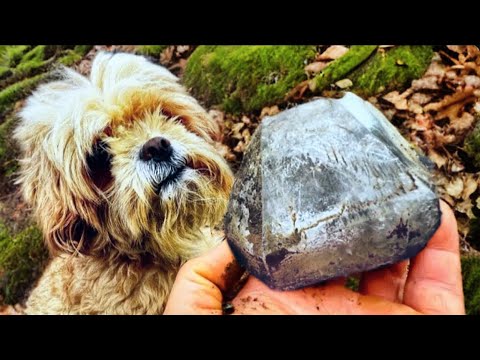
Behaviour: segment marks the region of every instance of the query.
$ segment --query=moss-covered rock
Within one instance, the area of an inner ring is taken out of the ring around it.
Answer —
[[[364,63],[347,77],[353,82],[352,90],[358,94],[365,97],[371,96],[380,93],[395,90],[401,91],[410,85],[411,81],[421,77],[428,67],[434,54],[432,46],[395,46],[395,47],[384,49],[379,49]]]
[[[466,137],[464,144],[464,150],[469,156],[472,160],[474,164],[477,168],[480,168],[480,122],[478,120],[476,125],[472,132]]]
[[[0,91],[0,117],[8,111],[13,106],[14,102],[27,95],[29,91],[33,89],[41,80],[45,78],[46,74],[42,73],[33,77],[25,79],[21,81],[15,83]]]
[[[224,110],[234,113],[245,111],[255,111],[282,101],[291,89],[306,78],[304,66],[315,57],[315,46],[198,46],[190,57],[185,70],[184,81],[187,87],[191,88],[192,93],[206,105],[221,105]]]
[[[79,61],[90,51],[93,46],[89,45],[77,45],[72,49],[68,49],[64,51],[57,61],[61,64],[65,66],[69,66]]]
[[[5,67],[12,68],[16,67],[24,55],[32,46],[26,45],[11,45],[9,46],[4,46],[0,47],[0,65]]]
[[[480,315],[480,257],[474,256],[463,256],[462,259],[462,266],[463,286],[465,299],[465,303],[467,314],[472,315]]]
[[[34,226],[28,227],[18,234],[12,235],[5,225],[0,222],[0,295],[3,299],[5,303],[15,303],[22,300],[27,291],[41,274],[48,260],[48,253],[44,245],[41,232]]]
[[[17,169],[18,165],[16,153],[16,147],[14,143],[13,145],[12,134],[13,130],[16,123],[16,118],[13,116],[8,116],[4,122],[0,124],[0,186],[5,186],[4,181],[8,181],[8,177],[14,173]]]
[[[344,78],[366,60],[375,50],[378,47],[374,45],[356,45],[358,46],[353,46],[342,56],[331,63],[310,82],[310,89],[315,92],[320,92],[335,82]]]
[[[136,48],[136,52],[139,54],[149,56],[155,57],[159,57],[162,52],[169,46],[167,45],[141,45]]]

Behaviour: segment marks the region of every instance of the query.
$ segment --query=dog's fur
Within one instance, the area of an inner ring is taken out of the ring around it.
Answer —
[[[43,85],[30,97],[20,114],[21,122],[14,135],[22,150],[21,168],[19,180],[26,201],[31,205],[53,259],[27,300],[27,313],[84,314],[161,314],[179,267],[187,260],[209,249],[221,240],[212,230],[224,215],[233,177],[226,163],[214,148],[218,133],[218,126],[201,107],[177,82],[177,78],[165,69],[139,56],[128,54],[99,53],[94,60],[89,80],[70,69],[63,69],[60,80]],[[171,142],[174,152],[170,164],[141,160],[139,156],[143,145],[150,139],[159,136],[166,138]],[[161,184],[165,179],[184,166],[183,173],[177,182]]]

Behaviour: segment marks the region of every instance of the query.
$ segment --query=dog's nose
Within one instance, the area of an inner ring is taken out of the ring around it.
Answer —
[[[147,161],[152,160],[156,162],[160,162],[169,160],[171,156],[172,152],[172,147],[170,142],[168,139],[161,137],[155,137],[146,142],[143,147],[141,151],[140,156],[141,160]]]

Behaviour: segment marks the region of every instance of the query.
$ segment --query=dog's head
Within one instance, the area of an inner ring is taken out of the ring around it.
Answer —
[[[166,260],[177,261],[180,253],[186,254],[193,247],[200,228],[218,223],[224,213],[233,178],[227,164],[215,150],[214,143],[218,135],[218,126],[201,107],[177,82],[177,78],[165,69],[149,62],[145,58],[129,54],[100,53],[95,57],[89,79],[69,69],[64,69],[60,80],[43,85],[30,97],[20,114],[21,122],[16,131],[15,136],[23,152],[19,181],[26,199],[32,205],[49,247],[54,252],[80,252],[100,255],[112,248],[131,257],[140,256],[144,253],[159,254]]]

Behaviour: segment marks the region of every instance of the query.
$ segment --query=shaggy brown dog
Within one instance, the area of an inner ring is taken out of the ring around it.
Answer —
[[[23,152],[19,182],[25,198],[32,207],[53,259],[27,301],[27,313],[72,314],[158,314],[162,312],[177,271],[184,262],[217,244],[222,239],[211,230],[224,215],[233,177],[226,163],[214,148],[218,126],[201,107],[177,82],[177,78],[165,69],[135,55],[99,53],[93,63],[90,78],[86,78],[69,69],[64,69],[60,80],[43,85],[31,96],[21,114],[21,123],[14,134]]]

